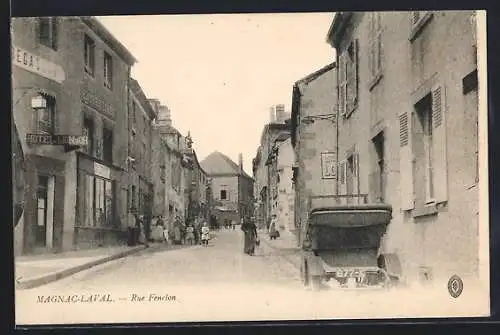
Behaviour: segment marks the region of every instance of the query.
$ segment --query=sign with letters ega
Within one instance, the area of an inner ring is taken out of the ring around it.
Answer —
[[[48,60],[34,54],[28,51],[23,49],[16,46],[12,46],[12,61],[13,65],[17,66],[23,69],[57,82],[61,83],[65,80],[65,75],[63,69],[58,65]]]

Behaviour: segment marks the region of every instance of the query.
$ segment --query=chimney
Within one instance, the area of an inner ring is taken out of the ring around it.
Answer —
[[[170,110],[167,106],[161,105],[160,107],[159,105],[158,122],[159,124],[163,125],[167,125],[171,126],[172,125],[171,114]]]
[[[286,118],[285,107],[283,104],[278,104],[280,105],[276,105],[276,122],[279,123],[284,123],[284,122]]]
[[[239,159],[239,166],[240,172],[243,172],[243,155],[240,153],[238,157]]]
[[[270,123],[275,123],[276,121],[276,115],[274,107],[271,107],[270,110]]]

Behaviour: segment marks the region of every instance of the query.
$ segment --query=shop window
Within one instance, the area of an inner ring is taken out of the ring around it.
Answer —
[[[114,217],[114,201],[115,187],[112,181],[91,175],[82,173],[83,179],[83,199],[82,203],[83,209],[83,218],[82,222],[84,226],[93,227],[97,227],[112,226]]]
[[[55,17],[43,17],[39,19],[39,39],[40,43],[54,50],[57,50],[58,40],[58,19]]]
[[[84,69],[86,73],[93,77],[95,72],[95,43],[88,35],[84,35]]]

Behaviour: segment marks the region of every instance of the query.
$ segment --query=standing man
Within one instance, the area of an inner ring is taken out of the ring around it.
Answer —
[[[134,208],[130,208],[128,215],[127,221],[128,233],[128,245],[131,246],[135,246],[137,241],[136,240],[136,223],[135,210]]]

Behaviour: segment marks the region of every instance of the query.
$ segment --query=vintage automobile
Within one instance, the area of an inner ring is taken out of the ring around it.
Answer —
[[[302,229],[303,233],[302,246],[301,279],[304,286],[319,290],[327,281],[334,280],[335,287],[353,289],[371,289],[388,288],[398,284],[401,277],[401,267],[397,254],[379,254],[382,239],[392,218],[392,206],[381,203],[367,203],[368,196],[364,194],[344,196],[321,196],[311,197],[309,216]],[[325,199],[330,198],[326,205],[314,205],[314,199]]]

